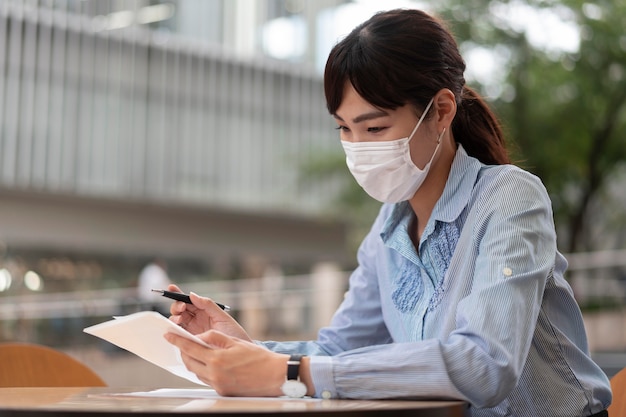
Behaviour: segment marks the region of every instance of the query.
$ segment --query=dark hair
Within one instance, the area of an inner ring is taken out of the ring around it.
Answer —
[[[328,110],[333,116],[342,102],[345,85],[349,81],[361,97],[373,105],[385,109],[394,109],[409,103],[419,108],[424,108],[433,96],[444,87],[451,90],[456,97],[457,113],[452,124],[452,130],[455,140],[463,145],[468,154],[487,164],[501,164],[510,163],[501,127],[495,115],[478,93],[466,86],[464,77],[465,63],[459,52],[457,44],[452,35],[441,22],[421,11],[412,9],[399,9],[377,13],[367,21],[358,26],[332,49],[325,67],[324,86]]]

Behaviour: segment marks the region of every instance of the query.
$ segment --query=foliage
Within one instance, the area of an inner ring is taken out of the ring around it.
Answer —
[[[489,47],[495,50],[506,50],[510,58],[506,64],[506,86],[500,89],[509,92],[495,99],[492,104],[503,120],[510,139],[515,143],[515,158],[527,169],[539,176],[544,182],[553,200],[557,225],[565,238],[564,249],[569,252],[597,249],[603,242],[592,242],[592,228],[597,227],[602,214],[589,211],[596,200],[606,197],[603,193],[615,173],[626,162],[626,147],[623,133],[626,126],[626,36],[623,29],[626,25],[626,4],[625,0],[586,2],[580,0],[508,2],[474,0],[470,3],[449,4],[444,16],[454,22],[454,30],[461,41]],[[507,7],[512,11],[519,10],[521,6],[532,6],[536,11],[550,13],[576,26],[580,35],[579,51],[566,52],[530,45],[526,32],[516,27],[516,15],[508,21],[491,13],[498,8]]]
[[[525,1],[467,0],[445,0],[437,4],[438,13],[454,32],[463,53],[482,48],[498,58],[502,77],[489,85],[489,80],[467,80],[487,98],[502,120],[515,162],[539,176],[545,184],[552,198],[561,248],[567,252],[603,249],[612,242],[597,230],[603,226],[609,234],[618,235],[626,228],[623,222],[601,223],[619,201],[607,191],[616,185],[611,182],[626,164],[626,40],[626,0],[602,0],[591,3],[583,0],[531,0]],[[342,155],[319,155],[320,160],[306,168],[307,177],[320,179],[341,178],[343,186],[336,208],[355,224],[355,236],[362,237],[379,206],[358,187],[347,171]],[[580,38],[579,48],[569,51],[533,44],[529,39],[527,26],[533,16],[549,16],[576,29]],[[534,15],[515,15],[521,11],[532,11]]]

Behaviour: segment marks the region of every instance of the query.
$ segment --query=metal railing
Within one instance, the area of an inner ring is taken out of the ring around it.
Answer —
[[[185,291],[193,291],[228,305],[233,309],[229,312],[238,319],[252,335],[277,337],[288,334],[304,335],[310,337],[315,334],[318,328],[326,324],[339,304],[347,285],[348,274],[338,271],[328,273],[294,276],[270,276],[248,279],[181,284]],[[117,289],[79,291],[60,293],[33,293],[0,297],[0,340],[13,340],[36,341],[43,337],[54,338],[53,344],[63,344],[65,340],[82,340],[78,343],[92,343],[91,338],[81,337],[82,328],[118,316],[148,309],[153,305],[148,306],[138,298],[136,288],[121,288]],[[171,301],[163,298],[159,310],[166,315]],[[55,330],[58,334],[50,336]]]

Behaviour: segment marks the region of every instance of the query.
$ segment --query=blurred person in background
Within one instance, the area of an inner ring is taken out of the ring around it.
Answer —
[[[384,204],[358,251],[358,266],[351,276],[349,291],[328,327],[320,330],[316,341],[271,342],[253,341],[243,328],[210,299],[191,294],[192,305],[176,302],[170,306],[171,320],[208,342],[212,350],[170,333],[164,337],[180,348],[186,367],[224,396],[312,396],[326,398],[447,398],[468,401],[472,416],[604,416],[612,398],[608,378],[590,357],[581,313],[564,275],[568,263],[557,249],[551,202],[540,179],[511,164],[498,120],[481,97],[464,83],[465,63],[452,36],[442,22],[416,9],[380,12],[354,30],[334,47],[327,62],[324,82],[328,108],[337,123],[349,170],[367,193]],[[181,291],[175,284],[168,289]]]
[[[145,265],[139,274],[137,288],[137,296],[141,310],[147,310],[156,311],[168,316],[167,306],[164,303],[163,297],[159,294],[152,291],[152,289],[166,289],[171,283],[167,270],[167,265],[166,261],[160,258],[155,258]]]

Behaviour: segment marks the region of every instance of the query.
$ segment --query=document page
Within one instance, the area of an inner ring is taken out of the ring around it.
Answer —
[[[207,385],[198,379],[195,374],[187,370],[181,358],[179,349],[170,343],[163,337],[165,333],[170,332],[180,335],[199,344],[209,347],[204,341],[175,324],[157,312],[149,311],[144,311],[124,316],[116,317],[112,320],[85,328],[83,332],[99,337],[144,359],[178,376],[200,385]]]
[[[215,390],[208,388],[162,388],[149,391],[129,392],[125,393],[107,394],[108,395],[121,396],[144,397],[173,398],[206,399],[212,399],[219,398],[223,400],[231,400],[236,402],[261,401],[274,401],[277,399],[289,401],[310,402],[321,402],[323,399],[306,397],[302,398],[291,398],[286,396],[276,397],[221,397]]]

